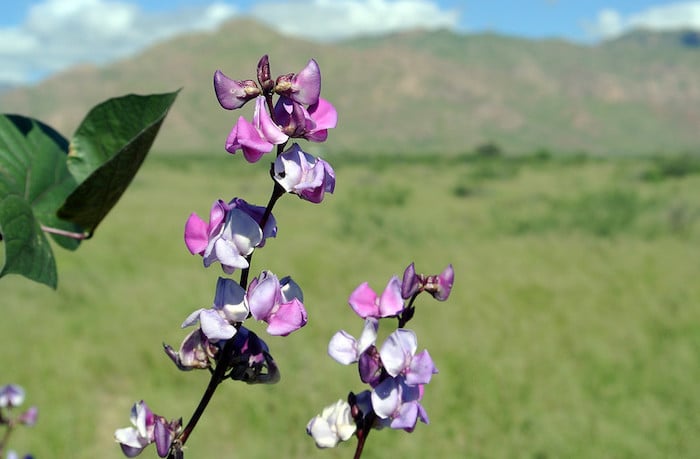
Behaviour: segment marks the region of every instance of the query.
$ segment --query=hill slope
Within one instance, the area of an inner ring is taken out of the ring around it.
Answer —
[[[172,151],[220,151],[228,131],[240,114],[250,115],[250,107],[232,114],[218,107],[210,81],[216,68],[234,78],[253,78],[256,61],[265,53],[270,55],[273,74],[299,71],[310,57],[318,59],[323,75],[323,95],[338,107],[340,124],[323,147],[329,151],[427,151],[461,152],[487,141],[495,141],[509,151],[530,151],[537,148],[602,153],[630,153],[695,149],[699,145],[700,107],[700,51],[689,33],[659,35],[641,32],[590,48],[556,40],[532,41],[488,34],[461,35],[446,31],[418,31],[328,45],[282,36],[257,23],[237,20],[226,24],[214,33],[181,36],[153,47],[137,56],[102,68],[78,67],[34,86],[0,93],[0,110],[38,117],[67,134],[73,131],[88,108],[101,100],[128,92],[164,92],[184,87],[155,146]]]

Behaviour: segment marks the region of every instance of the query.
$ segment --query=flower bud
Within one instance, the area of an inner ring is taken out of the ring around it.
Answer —
[[[274,82],[271,78],[269,59],[268,54],[261,57],[258,63],[257,70],[257,75],[258,81],[262,88],[263,93],[267,94],[272,90],[274,86]]]

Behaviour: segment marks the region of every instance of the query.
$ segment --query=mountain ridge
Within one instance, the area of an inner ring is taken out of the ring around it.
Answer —
[[[240,115],[250,116],[252,107],[229,113],[218,106],[210,82],[216,69],[235,79],[254,78],[257,59],[268,53],[274,75],[299,71],[312,56],[319,62],[323,79],[323,96],[337,106],[340,121],[327,143],[308,146],[315,152],[430,152],[461,153],[487,142],[494,142],[515,153],[545,148],[554,151],[583,151],[600,154],[621,154],[697,150],[700,113],[700,49],[683,45],[683,34],[631,35],[595,45],[580,45],[557,39],[529,40],[489,33],[459,34],[444,30],[399,32],[384,36],[359,38],[336,43],[320,43],[285,36],[250,20],[233,20],[214,32],[183,35],[157,44],[135,56],[103,67],[78,66],[33,86],[0,92],[1,110],[40,118],[69,136],[90,107],[107,98],[130,92],[165,92],[184,87],[156,142],[156,149],[175,152],[220,151],[230,128]]]

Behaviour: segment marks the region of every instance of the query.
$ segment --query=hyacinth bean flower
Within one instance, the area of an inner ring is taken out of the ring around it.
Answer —
[[[323,200],[325,193],[333,193],[335,186],[335,175],[331,166],[323,160],[306,153],[295,143],[286,151],[277,157],[274,164],[274,178],[287,192],[295,194],[301,198],[313,203],[319,203]]]
[[[20,406],[24,401],[25,395],[25,391],[21,386],[14,384],[8,384],[0,387],[0,408],[10,407],[9,408]]]
[[[422,291],[428,292],[436,299],[440,301],[447,300],[451,292],[454,276],[454,271],[451,264],[446,267],[439,275],[432,275],[416,274],[414,264],[415,263],[411,263],[404,272],[401,288],[403,298],[407,299],[416,294]]]
[[[256,99],[254,115],[252,123],[248,122],[244,117],[240,117],[227,138],[225,148],[228,152],[233,154],[241,149],[247,161],[251,163],[257,162],[264,154],[272,151],[273,146],[285,143],[289,138],[272,119],[265,106],[265,98],[259,95]]]
[[[396,378],[387,378],[373,389],[371,395],[371,402],[373,410],[380,420],[380,425],[394,429],[403,429],[408,432],[412,432],[418,420],[428,424],[429,420],[426,411],[419,402],[422,397],[423,391],[423,385],[410,386],[406,384],[402,377]]]
[[[353,310],[362,318],[373,317],[378,318],[395,316],[401,312],[404,308],[403,299],[401,293],[401,285],[397,277],[393,276],[388,283],[380,297],[369,286],[367,282],[363,283],[354,290],[351,294],[348,301]]]
[[[264,216],[266,208],[263,206],[259,206],[250,204],[243,199],[235,197],[228,204],[229,208],[238,208],[254,219],[258,225],[261,225],[263,216]],[[263,229],[263,240],[256,247],[263,247],[267,238],[276,237],[277,231],[277,226],[275,218],[271,213],[269,215]]]
[[[303,304],[303,298],[300,287],[288,277],[283,278],[281,283],[273,273],[264,270],[260,275],[251,282],[246,293],[246,300],[252,316],[257,320],[262,320],[268,324],[267,332],[272,335],[285,336],[302,327],[307,323],[307,314]]]
[[[219,103],[224,109],[231,110],[240,108],[248,101],[260,95],[261,91],[253,80],[234,80],[224,75],[220,70],[216,70],[213,78],[215,94]]]
[[[335,333],[331,339],[328,346],[328,354],[336,361],[344,365],[348,365],[357,362],[362,354],[375,343],[379,324],[378,319],[371,317],[365,319],[363,330],[358,340],[343,330]]]
[[[38,409],[36,406],[32,406],[22,413],[17,417],[17,421],[21,424],[32,427],[36,424],[38,416]]]
[[[201,369],[210,368],[218,353],[219,347],[209,341],[207,337],[199,327],[187,335],[184,339],[178,351],[176,351],[169,345],[163,344],[165,352],[180,370],[187,371],[194,369]]]
[[[172,441],[180,430],[181,426],[181,420],[177,420],[169,422],[164,418],[155,414],[151,411],[143,400],[132,405],[130,420],[133,426],[116,430],[114,435],[115,439],[120,445],[125,456],[130,457],[134,457],[140,454],[145,447],[152,443],[156,443],[157,454],[163,458],[168,456],[169,451]]]
[[[406,329],[397,329],[390,335],[387,338],[380,348],[379,353],[382,363],[388,374],[393,377],[401,375],[405,377],[406,384],[411,385],[420,385],[429,383],[433,374],[438,372],[427,350],[425,350],[416,355],[417,345],[417,339],[415,334],[412,330]]]
[[[225,273],[230,274],[237,268],[245,268],[249,266],[245,256],[249,255],[262,242],[263,234],[258,224],[253,217],[240,208],[229,205],[220,200],[212,206],[209,223],[205,223],[196,213],[191,214],[185,225],[185,242],[188,249],[192,254],[202,255],[204,266],[207,267],[216,261],[220,262]]]
[[[327,139],[328,133],[328,129],[335,128],[337,124],[337,112],[333,105],[324,99],[319,98],[318,102],[305,108],[300,104],[286,97],[280,97],[274,108],[275,121],[281,126],[283,132],[289,136],[297,138],[301,137],[314,142],[323,142]]]
[[[233,338],[234,350],[230,363],[230,377],[235,380],[243,381],[249,384],[272,384],[277,383],[280,379],[280,374],[277,366],[270,354],[269,349],[266,343],[254,333],[241,325],[238,332]]]
[[[321,88],[321,78],[320,69],[315,59],[310,59],[307,64],[299,73],[282,75],[278,77],[275,83],[275,92],[281,96],[285,96],[300,104],[308,105],[312,105],[318,102]]]
[[[348,440],[354,433],[356,429],[356,425],[351,415],[351,406],[345,401],[339,400],[334,404],[323,409],[322,413],[311,419],[306,428],[307,433],[312,436],[318,448],[328,448],[335,447],[339,442]]]
[[[134,404],[131,410],[130,419],[132,426],[126,428],[116,429],[114,436],[116,441],[119,442],[123,453],[128,457],[134,457],[140,454],[143,449],[155,440],[154,430],[155,426],[155,416],[143,400]]]
[[[212,308],[195,310],[183,323],[182,328],[199,323],[202,331],[210,342],[215,343],[220,340],[226,340],[232,338],[237,330],[233,324],[242,322],[247,318],[249,311],[245,299],[245,291],[238,283],[231,279],[219,277],[217,283],[215,296]]]

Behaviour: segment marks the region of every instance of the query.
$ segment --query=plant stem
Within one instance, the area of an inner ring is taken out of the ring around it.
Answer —
[[[49,227],[41,224],[41,228],[44,232],[59,235],[73,239],[80,240],[89,239],[92,235],[89,233],[79,233],[63,230],[57,228]]]
[[[376,414],[372,412],[368,414],[367,418],[364,419],[362,428],[357,432],[358,441],[355,453],[353,459],[358,459],[361,457],[366,440],[371,430],[372,426],[376,420]]]
[[[220,383],[226,379],[225,375],[229,365],[229,361],[234,351],[234,339],[229,339],[224,346],[217,360],[216,367],[211,375],[208,385],[200,401],[186,426],[176,440],[183,447],[206,409]],[[273,189],[264,213],[259,224],[262,232],[272,213],[272,209],[277,201],[286,191],[275,181]],[[239,284],[243,289],[247,289],[248,279],[253,252],[247,256],[249,267],[241,271],[241,275]],[[167,459],[177,459],[172,447]],[[184,453],[179,451],[180,457],[184,457]]]

